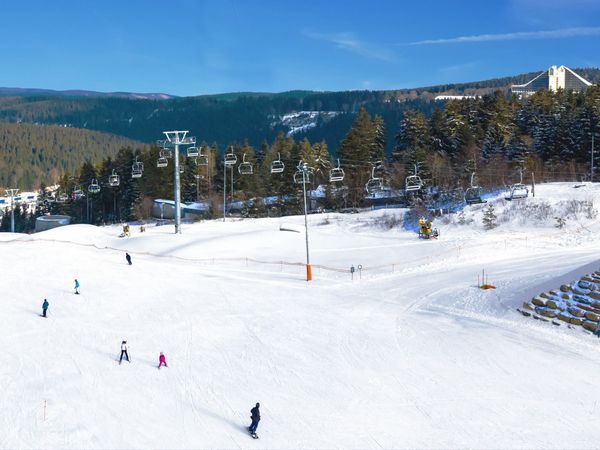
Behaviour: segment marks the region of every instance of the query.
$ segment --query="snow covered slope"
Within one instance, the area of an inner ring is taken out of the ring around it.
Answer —
[[[300,262],[304,261],[304,233],[279,231],[281,224],[302,224],[303,217],[186,224],[180,237],[172,234],[172,227],[150,227],[141,235],[134,226],[132,238],[118,239],[119,228],[73,225],[29,236],[0,234],[2,280],[0,344],[4,360],[0,368],[0,448],[525,448],[596,448],[600,439],[600,414],[595,377],[600,361],[597,339],[582,331],[535,322],[518,314],[514,309],[533,294],[600,267],[597,219],[564,201],[594,201],[600,190],[596,185],[574,190],[570,184],[539,185],[536,198],[522,201],[524,206],[547,202],[553,213],[568,216],[565,229],[554,228],[554,216],[537,217],[528,209],[525,221],[503,200],[494,201],[500,226],[485,232],[480,222],[485,205],[465,209],[465,221],[473,220],[472,226],[460,225],[456,218],[435,220],[442,233],[438,241],[419,241],[414,233],[401,228],[387,229],[377,224],[402,211],[310,216],[311,263],[334,268],[364,267],[362,279],[350,280],[350,274],[320,268],[310,285],[303,280],[304,267],[257,263],[253,260]],[[248,437],[249,409],[259,400],[263,418],[255,441]],[[498,290],[481,292],[474,286],[483,267]],[[129,342],[132,363],[117,364],[122,339]],[[40,318],[42,299],[50,301],[49,318]],[[166,355],[169,368],[156,369],[160,351]],[[82,295],[73,295],[73,279],[80,280]],[[131,253],[134,265],[127,266],[123,252]]]

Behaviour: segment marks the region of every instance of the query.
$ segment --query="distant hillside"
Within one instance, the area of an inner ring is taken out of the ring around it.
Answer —
[[[162,93],[140,93],[118,92],[104,92],[81,90],[66,90],[62,91],[46,89],[29,88],[0,87],[0,96],[30,96],[83,97],[115,97],[135,99],[151,99],[162,100],[175,98],[175,96]]]
[[[271,142],[280,131],[300,139],[307,136],[312,142],[325,140],[334,152],[347,132],[356,112],[364,106],[371,115],[378,114],[383,117],[386,127],[386,151],[391,152],[400,121],[406,108],[415,109],[429,115],[439,104],[433,100],[436,95],[445,94],[483,95],[498,90],[508,91],[511,84],[526,82],[540,72],[530,73],[482,81],[387,91],[354,91],[332,92],[294,91],[280,93],[250,93],[246,92],[163,99],[162,94],[103,94],[79,91],[64,91],[57,95],[48,95],[48,91],[26,90],[12,91],[12,96],[0,97],[0,121],[66,125],[72,127],[102,131],[149,143],[161,138],[163,130],[187,129],[201,141],[217,142],[221,149],[230,143],[248,139],[250,144],[257,147],[265,140]],[[600,83],[600,69],[573,69],[592,82]]]
[[[36,187],[42,182],[48,184],[57,180],[59,176],[65,172],[72,173],[81,166],[84,161],[99,161],[108,156],[116,154],[120,148],[127,147],[137,148],[143,146],[141,143],[125,138],[111,134],[74,128],[28,124],[14,124],[0,123],[0,193],[4,187],[16,187],[22,189],[28,189]]]

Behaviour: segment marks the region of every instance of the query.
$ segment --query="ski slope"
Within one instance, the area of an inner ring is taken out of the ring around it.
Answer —
[[[600,408],[596,378],[600,360],[597,338],[578,329],[560,328],[521,317],[514,309],[535,294],[599,268],[598,218],[574,217],[559,231],[552,216],[543,221],[507,215],[498,228],[485,232],[480,221],[485,204],[465,209],[472,226],[435,220],[441,234],[439,241],[419,241],[414,233],[401,228],[385,229],[377,225],[382,215],[403,214],[398,210],[309,216],[311,263],[335,268],[365,267],[362,279],[350,280],[350,273],[322,270],[310,284],[303,280],[304,267],[245,262],[250,260],[304,262],[304,233],[279,231],[281,225],[303,225],[303,217],[202,222],[183,226],[183,235],[174,235],[172,227],[148,227],[145,234],[132,225],[132,237],[119,239],[119,227],[68,226],[29,236],[0,234],[2,279],[0,343],[4,361],[0,368],[0,448],[457,448],[597,448],[600,441]],[[537,186],[536,198],[523,200],[531,205],[545,201],[560,210],[563,201],[598,199],[600,187],[589,185],[575,190],[569,182]],[[261,402],[260,440],[252,440],[246,430],[252,405]],[[498,289],[484,292],[475,287],[480,270],[485,269]],[[117,364],[122,339],[128,340],[132,363]],[[40,317],[44,297],[50,304],[47,320]],[[156,370],[161,350],[170,367]],[[496,204],[499,217],[512,206],[501,201]],[[73,295],[74,278],[81,282],[81,296]],[[126,265],[125,250],[133,256],[133,266]]]

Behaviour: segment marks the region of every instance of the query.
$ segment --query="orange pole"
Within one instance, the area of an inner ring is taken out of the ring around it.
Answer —
[[[312,276],[311,265],[309,264],[306,265],[307,275],[307,281],[311,281],[312,280]]]

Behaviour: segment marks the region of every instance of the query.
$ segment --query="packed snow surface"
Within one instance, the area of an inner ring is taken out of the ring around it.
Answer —
[[[572,448],[597,448],[600,441],[600,410],[597,375],[600,365],[599,341],[591,334],[524,318],[514,310],[533,295],[600,268],[599,219],[573,202],[594,202],[600,187],[589,185],[577,189],[566,183],[537,186],[536,197],[522,200],[520,206],[492,198],[500,226],[487,232],[480,223],[486,204],[466,208],[463,217],[434,220],[442,235],[438,241],[422,241],[406,227],[381,225],[405,212],[399,210],[309,216],[310,255],[315,279],[307,284],[303,266],[280,263],[305,261],[304,217],[215,221],[184,225],[182,235],[174,235],[172,226],[148,227],[143,234],[133,225],[131,238],[118,238],[121,228],[72,225],[32,235],[0,234],[2,281],[0,343],[4,358],[0,370],[0,448]],[[260,440],[248,436],[250,407],[261,402]],[[483,292],[475,286],[483,268],[497,289]],[[118,364],[120,342],[127,339],[133,362]],[[567,217],[564,229],[554,228],[556,213]],[[157,369],[159,352],[164,351],[169,368]],[[47,319],[40,317],[43,298],[51,303]],[[75,277],[81,284],[81,296],[72,293]],[[125,262],[125,250],[133,256],[132,267]],[[363,267],[351,278],[349,267]]]

